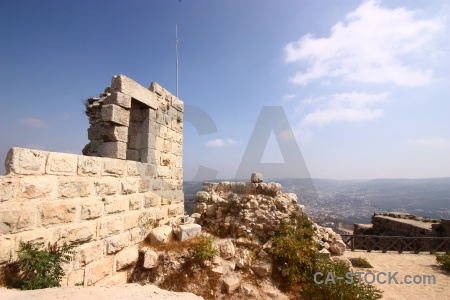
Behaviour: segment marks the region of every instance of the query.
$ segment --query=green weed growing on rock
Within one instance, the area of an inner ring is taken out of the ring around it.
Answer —
[[[312,222],[305,216],[298,219],[280,224],[275,235],[272,239],[273,245],[272,252],[274,255],[275,272],[274,277],[279,279],[280,287],[294,299],[329,300],[359,299],[364,300],[372,300],[381,299],[382,295],[380,290],[376,289],[374,286],[359,282],[357,276],[349,276],[350,272],[349,266],[345,262],[326,259],[318,255],[319,245],[313,240],[314,232]],[[336,280],[333,282],[319,284],[315,282],[314,275],[318,272],[325,275],[319,279],[325,279],[328,273],[333,274],[334,278],[342,277],[350,280]]]
[[[218,254],[218,250],[216,248],[214,244],[214,238],[213,236],[201,235],[200,238],[199,244],[195,247],[195,251],[194,254],[196,258],[202,261],[211,259],[216,255]]]

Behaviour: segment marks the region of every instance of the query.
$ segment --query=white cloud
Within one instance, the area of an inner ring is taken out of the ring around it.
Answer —
[[[296,98],[298,96],[295,94],[286,94],[282,96],[282,100],[288,101],[286,100],[292,100]]]
[[[417,146],[421,146],[437,148],[446,148],[450,146],[450,142],[446,140],[441,138],[431,138],[429,139],[408,139],[407,142],[410,145]]]
[[[213,139],[215,140],[211,140],[206,143],[206,146],[211,147],[223,147],[230,146],[238,144],[238,142],[232,139]]]
[[[305,104],[301,102],[299,106],[309,105],[319,103],[313,112],[307,114],[300,123],[303,126],[322,126],[332,122],[337,122],[341,121],[354,122],[364,121],[377,118],[383,116],[383,110],[369,107],[373,104],[386,100],[388,93],[373,94],[353,92],[349,93],[336,94],[329,96],[317,98],[310,98],[305,100]]]
[[[290,80],[294,83],[301,85],[306,85],[312,81],[320,79],[339,78],[349,81],[356,81],[370,83],[384,83],[389,82],[404,86],[418,86],[427,84],[430,80],[432,74],[431,70],[422,70],[415,66],[408,65],[406,61],[411,54],[416,60],[422,53],[424,57],[429,56],[435,34],[445,28],[442,19],[420,19],[416,17],[417,11],[408,10],[404,8],[388,9],[381,6],[378,1],[366,1],[355,10],[347,14],[344,21],[338,23],[333,26],[329,37],[319,38],[309,33],[303,36],[296,42],[292,42],[285,47],[287,63],[301,61],[307,63],[307,70],[296,73]],[[347,113],[352,116],[352,111]]]
[[[23,124],[31,126],[37,128],[43,128],[48,126],[47,122],[44,120],[39,119],[35,118],[22,118],[24,119],[19,119],[18,121]]]

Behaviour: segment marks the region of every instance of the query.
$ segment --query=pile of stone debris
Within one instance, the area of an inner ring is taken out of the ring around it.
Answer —
[[[204,183],[201,191],[197,193],[195,212],[184,225],[171,226],[167,225],[156,228],[151,231],[148,238],[151,244],[140,248],[143,269],[154,270],[153,283],[157,284],[163,282],[168,273],[180,271],[187,258],[193,255],[192,250],[186,249],[176,254],[157,247],[169,244],[173,240],[186,241],[201,234],[202,229],[208,235],[215,237],[215,246],[218,250],[218,254],[210,261],[204,261],[202,267],[207,269],[211,274],[216,274],[219,281],[216,290],[211,290],[211,296],[218,298],[241,297],[272,298],[281,299],[285,297],[271,278],[272,271],[271,238],[275,233],[276,228],[282,221],[305,216],[304,206],[298,204],[296,194],[282,192],[280,183],[264,183],[260,174],[254,173],[251,178],[251,182],[236,182]],[[313,227],[316,233],[315,240],[323,246],[321,252],[323,256],[342,255],[345,250],[345,245],[339,235],[330,228],[323,228],[314,223]]]

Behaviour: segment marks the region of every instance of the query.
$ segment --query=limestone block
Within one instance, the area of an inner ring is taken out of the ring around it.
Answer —
[[[75,221],[77,205],[78,205],[77,201],[72,200],[70,201],[44,202],[38,208],[41,220],[41,224],[44,226],[49,225],[61,223],[69,223]]]
[[[270,275],[272,272],[272,264],[268,262],[261,262],[251,266],[251,269],[259,276],[265,277],[266,276]]]
[[[97,126],[96,125],[98,124],[94,124],[89,128],[87,129],[88,133],[88,139],[91,141],[96,140],[100,140],[102,139],[101,134],[103,131],[103,127]]]
[[[155,215],[157,220],[167,219],[168,217],[168,211],[167,207],[161,207],[159,208],[155,208]]]
[[[113,254],[118,252],[128,246],[130,238],[130,236],[129,232],[123,232],[123,233],[115,235],[110,237],[105,240],[106,246],[106,250],[107,254]]]
[[[49,199],[55,199],[57,194],[57,176],[28,176],[26,177],[20,178],[19,189],[19,197],[23,198],[32,199],[44,198]]]
[[[70,272],[68,275],[67,286],[71,287],[76,285],[77,284],[83,283],[84,285],[84,275],[85,271],[84,269],[80,269]]]
[[[118,271],[123,269],[131,265],[135,264],[138,260],[139,254],[138,250],[138,246],[134,246],[132,247],[128,247],[122,250],[115,255],[115,261],[114,265],[115,267],[115,271]]]
[[[65,175],[75,175],[77,171],[78,160],[78,156],[73,154],[58,153],[50,152],[48,156],[46,167],[46,174]]]
[[[184,104],[181,100],[174,96],[172,96],[171,103],[172,107],[175,109],[180,112],[184,112]]]
[[[102,121],[109,122],[124,126],[128,126],[129,125],[129,121],[130,113],[128,110],[121,107],[117,105],[111,104],[107,104],[109,105],[104,105],[102,106],[101,115]]]
[[[184,241],[189,239],[193,237],[199,236],[201,233],[201,226],[197,224],[187,224],[185,225],[179,225],[180,230],[180,234],[179,237],[181,241]]]
[[[125,126],[121,126],[113,125],[106,127],[102,128],[101,137],[102,138],[104,142],[113,142],[118,141],[125,142],[125,144],[128,140],[128,124]]]
[[[173,232],[172,227],[167,225],[163,225],[163,226],[155,228],[151,231],[149,235],[149,239],[152,245],[156,245],[165,244],[169,243],[173,238]]]
[[[1,244],[0,251],[0,264],[2,264],[6,262],[10,262],[12,258],[12,253],[14,245],[14,239],[12,235],[1,235],[0,238],[0,246]]]
[[[145,197],[144,194],[133,194],[128,196],[129,202],[129,210],[140,210],[143,206],[144,201]]]
[[[107,97],[105,99],[103,103],[104,105],[113,104],[118,105],[124,108],[128,108],[127,109],[131,108],[131,96],[120,92],[116,92],[112,93]]]
[[[128,230],[130,229],[137,228],[139,225],[139,221],[141,217],[141,212],[137,211],[132,211],[134,212],[130,212],[125,215],[124,216],[124,230]]]
[[[85,273],[85,281],[88,286],[92,285],[102,279],[112,274],[113,265],[114,257],[112,256],[108,256],[100,260],[95,261],[86,266]]]
[[[341,240],[337,240],[331,244],[329,249],[328,249],[332,255],[343,255],[345,251],[346,247],[345,243]]]
[[[21,231],[28,230],[35,228],[37,224],[37,211],[35,207],[31,206],[32,207],[19,207],[14,209],[0,210],[0,234],[4,234]]]
[[[150,133],[145,133],[141,135],[140,146],[140,148],[145,149],[143,148],[155,149],[156,145],[156,137],[154,134]]]
[[[127,173],[126,171],[127,176],[140,176],[140,170],[143,170],[143,164],[135,161],[127,161],[126,163],[126,167]]]
[[[69,177],[59,177],[58,184],[58,198],[70,198],[87,197],[95,193],[94,186],[92,182],[89,178]]]
[[[155,82],[152,82],[149,88],[149,90],[157,94],[158,95],[162,96],[163,94],[163,90],[164,90],[162,86]]]
[[[88,243],[79,246],[76,250],[75,261],[75,267],[77,268],[82,267],[94,261],[99,260],[103,258],[103,241],[96,241]]]
[[[252,173],[251,178],[251,182],[254,183],[259,183],[263,182],[263,177],[261,173]]]
[[[128,277],[127,272],[118,272],[111,275],[107,276],[100,280],[95,283],[94,286],[110,287],[127,284],[126,283],[128,282]]]
[[[164,116],[164,125],[168,127],[170,131],[172,124],[172,117],[170,115],[166,114]],[[167,138],[167,133],[165,137]]]
[[[104,203],[105,213],[108,214],[114,214],[121,213],[129,210],[129,200],[127,196],[109,196],[111,197],[106,197]]]
[[[164,180],[160,179],[155,179],[154,181],[153,179],[153,183],[152,187],[154,191],[159,191],[161,190],[163,185],[162,182]]]
[[[72,225],[66,226],[61,230],[61,239],[66,241],[69,243],[74,243],[79,244],[88,242],[96,238],[96,226],[95,222],[85,222]]]
[[[123,216],[118,215],[120,216],[114,216],[106,217],[100,220],[98,226],[98,237],[102,238],[105,237],[120,233],[123,229],[124,221]]]
[[[157,176],[157,168],[155,164],[147,164],[146,172],[146,176],[152,177],[152,178]]]
[[[99,175],[101,172],[101,167],[102,165],[101,158],[96,157],[80,156],[79,155],[78,164],[78,175],[83,176],[92,176]]]
[[[140,228],[135,228],[130,230],[129,229],[130,235],[130,245],[135,245],[139,243],[144,239],[145,235],[145,231],[144,231]]]
[[[230,294],[232,293],[240,287],[240,280],[237,276],[233,275],[229,275],[225,277],[223,281],[227,290],[227,293]]]
[[[121,159],[126,159],[126,153],[127,147],[125,142],[122,142],[118,141],[116,142],[105,142],[100,144],[97,149],[97,153],[102,157],[116,158]]]
[[[138,191],[140,193],[145,193],[149,191],[150,191],[150,187],[151,187],[153,183],[151,179],[146,178],[142,178],[139,180],[139,184]]]
[[[18,186],[17,181],[17,179],[12,177],[6,177],[0,176],[0,202],[11,200],[15,195],[16,187]]]
[[[177,205],[173,205],[169,206],[168,211],[168,215],[169,217],[182,216],[184,212],[184,204],[175,204]]]
[[[121,181],[121,190],[123,195],[133,194],[138,192],[139,180],[138,178],[133,178],[127,177],[129,178],[122,178]]]
[[[131,161],[136,161],[134,162],[140,161],[140,151],[138,150],[127,149],[126,152],[126,160]]]
[[[104,203],[101,200],[101,198],[99,198],[95,200],[89,200],[82,202],[81,207],[81,220],[88,220],[95,219],[99,217],[103,216],[104,207]]]
[[[142,249],[139,251],[144,253],[144,255],[143,268],[147,269],[151,269],[157,266],[158,266],[158,254],[153,250],[150,248],[146,247]]]
[[[120,74],[112,78],[111,89],[116,92],[121,92],[132,97],[132,98],[137,100],[145,105],[155,109],[158,107],[157,98],[156,94],[142,86],[133,80],[125,76]]]
[[[15,242],[13,254],[13,258],[16,258],[15,252],[19,249],[20,242],[31,242],[36,245],[40,247],[46,246],[49,241],[52,243],[56,241],[52,239],[49,230],[45,229],[34,229],[36,230],[31,230],[22,232],[17,234],[15,237]]]
[[[217,245],[218,248],[220,252],[220,256],[224,259],[229,259],[235,256],[235,249],[234,245],[231,241],[230,239],[226,239],[226,240],[218,242]]]
[[[169,178],[170,180],[172,172],[172,168],[169,166],[157,166],[158,177],[166,179]]]
[[[161,205],[161,196],[157,195],[156,194],[152,192],[149,192],[144,194],[144,206],[145,208],[154,207]]]
[[[117,159],[103,159],[103,168],[102,175],[106,175],[119,176],[124,175],[126,170],[126,161]]]
[[[94,186],[96,194],[97,196],[113,195],[120,190],[120,180],[119,178],[109,177],[104,177],[102,178],[96,179],[94,182]]]
[[[44,174],[46,165],[47,158],[49,153],[47,152],[35,150],[20,148],[11,148],[8,153],[5,162],[6,174],[14,173],[17,174],[25,175]]]

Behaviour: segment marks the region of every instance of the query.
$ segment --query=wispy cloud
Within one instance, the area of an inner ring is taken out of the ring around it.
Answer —
[[[215,140],[211,140],[206,143],[206,146],[211,147],[221,147],[232,146],[238,144],[238,142],[232,139],[213,139]]]
[[[431,138],[427,139],[408,139],[407,142],[409,145],[416,146],[420,146],[436,148],[447,148],[450,146],[450,142],[447,140],[440,138]]]
[[[295,99],[296,97],[297,99],[297,95],[295,94],[286,94],[282,96],[282,100],[286,101]]]
[[[370,105],[386,100],[388,93],[373,94],[353,92],[351,93],[342,93],[323,97],[306,99],[305,104],[302,102],[299,106],[315,104],[313,103],[320,104],[310,113],[306,114],[300,123],[303,126],[322,126],[334,122],[346,121],[347,122],[357,122],[364,121],[381,117],[383,114],[383,110],[379,108],[372,108]]]
[[[47,122],[44,120],[36,118],[22,118],[24,119],[19,119],[18,122],[19,122],[26,125],[37,128],[44,128],[48,126]]]
[[[294,83],[305,86],[314,80],[334,78],[341,78],[348,81],[356,81],[368,83],[392,83],[403,86],[419,86],[427,84],[430,80],[432,75],[431,70],[424,70],[406,63],[409,55],[425,57],[430,55],[431,50],[435,35],[444,28],[443,20],[439,18],[429,19],[417,19],[417,12],[403,8],[389,9],[382,7],[378,1],[366,1],[355,10],[347,14],[344,21],[339,22],[333,26],[329,37],[319,38],[311,34],[304,35],[296,42],[289,43],[285,48],[286,62],[306,62],[308,66],[306,70],[297,73],[289,79]],[[340,113],[345,114],[350,118],[354,113],[350,111]],[[368,112],[365,116],[372,116]]]

